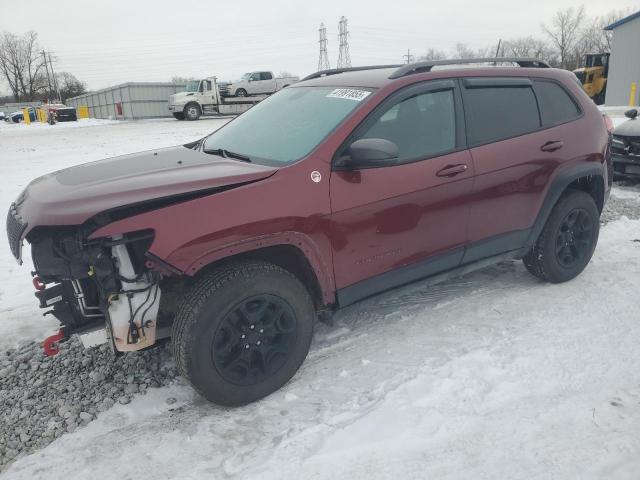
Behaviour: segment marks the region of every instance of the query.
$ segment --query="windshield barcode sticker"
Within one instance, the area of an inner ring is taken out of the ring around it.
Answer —
[[[362,90],[347,88],[337,88],[327,95],[327,98],[339,98],[353,100],[358,102],[370,95],[371,91]]]

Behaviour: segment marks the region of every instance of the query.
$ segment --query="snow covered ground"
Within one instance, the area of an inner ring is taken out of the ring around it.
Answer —
[[[640,357],[637,346],[640,341],[640,220],[623,219],[604,225],[593,261],[579,278],[562,285],[545,285],[528,274],[520,262],[508,262],[435,287],[417,283],[357,304],[337,314],[335,327],[319,325],[310,354],[298,375],[283,389],[261,402],[233,410],[209,405],[180,382],[136,397],[131,404],[114,406],[86,427],[64,436],[38,452],[18,460],[0,475],[1,480],[45,478],[161,479],[240,478],[286,479],[461,478],[557,479],[578,478],[637,479],[640,468]],[[0,125],[0,205],[8,205],[31,178],[48,171],[110,155],[186,142],[218,127],[221,119],[189,123],[170,120],[111,124],[94,121],[81,128],[36,127]],[[26,338],[40,338],[54,329],[54,323],[42,320],[29,287],[28,265],[18,268],[5,247],[0,249],[0,349]],[[615,196],[640,203],[638,189],[616,189]],[[0,243],[7,243],[2,231]]]
[[[173,119],[131,122],[94,119],[89,119],[76,122],[63,122],[52,126],[35,122],[30,125],[0,122],[0,209],[7,209],[31,180],[44,174],[78,164],[113,156],[159,147],[173,146],[200,138],[226,123],[227,119],[204,119],[197,122],[179,122]],[[45,319],[34,300],[33,290],[29,288],[29,272],[32,268],[28,244],[24,251],[25,264],[19,267],[8,249],[5,227],[0,229],[0,345],[14,345],[21,340],[39,339],[47,336],[56,330],[57,321],[49,317]]]

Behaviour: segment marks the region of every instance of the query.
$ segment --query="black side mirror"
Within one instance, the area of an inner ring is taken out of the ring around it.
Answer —
[[[399,150],[397,145],[389,140],[377,138],[363,138],[352,143],[348,150],[349,157],[346,161],[346,165],[351,168],[373,167],[393,164],[398,158],[398,154]]]
[[[635,119],[638,115],[638,110],[634,108],[633,108],[631,109],[630,109],[625,112],[625,116],[631,119]]]

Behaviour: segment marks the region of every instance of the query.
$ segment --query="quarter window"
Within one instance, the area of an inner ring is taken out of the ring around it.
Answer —
[[[578,117],[580,112],[575,102],[561,86],[551,81],[542,81],[534,80],[533,83],[541,114],[543,126],[552,126],[568,122]]]
[[[465,113],[467,124],[467,131],[468,143],[472,146],[493,142],[525,134],[540,129],[540,118],[535,96],[531,86],[490,86],[492,87],[466,88],[464,96]]]
[[[456,145],[455,105],[452,89],[443,91],[429,92],[410,97],[396,104],[381,114],[374,124],[354,140],[361,138],[380,138],[388,140],[396,144],[399,150],[399,161],[418,160],[447,152],[454,149]]]

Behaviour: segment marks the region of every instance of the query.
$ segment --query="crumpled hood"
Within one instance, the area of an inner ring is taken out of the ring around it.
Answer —
[[[28,225],[24,235],[37,225],[78,225],[100,212],[145,201],[255,181],[269,177],[276,172],[277,168],[242,162],[200,152],[182,146],[178,146],[116,157],[76,166],[48,174],[38,178],[30,183],[15,202],[18,214]]]

